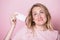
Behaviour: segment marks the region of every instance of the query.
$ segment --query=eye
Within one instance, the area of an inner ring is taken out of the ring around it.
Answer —
[[[39,13],[43,13],[45,12],[41,12]]]
[[[33,15],[37,15],[35,12]]]

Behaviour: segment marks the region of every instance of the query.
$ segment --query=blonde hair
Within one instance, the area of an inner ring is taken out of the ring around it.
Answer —
[[[26,18],[25,22],[27,26],[29,29],[33,29],[35,24],[34,20],[33,22],[32,10],[34,7],[42,7],[44,9],[46,16],[47,19],[46,26],[47,29],[53,30],[53,28],[50,21],[51,21],[51,16],[47,8],[43,5],[39,3],[37,3],[33,5],[29,12],[28,16]]]

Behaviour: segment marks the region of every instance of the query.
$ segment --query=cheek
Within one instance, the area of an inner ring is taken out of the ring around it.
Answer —
[[[47,17],[45,15],[42,17],[44,22],[48,21],[47,20]]]
[[[33,17],[33,20],[36,24],[37,22],[37,18],[35,17]]]
[[[39,15],[35,15],[35,17],[33,14],[33,19],[36,19],[34,20],[39,19]]]

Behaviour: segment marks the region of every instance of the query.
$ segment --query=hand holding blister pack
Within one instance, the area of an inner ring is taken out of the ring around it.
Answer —
[[[19,20],[25,22],[26,16],[21,13],[17,12],[14,13],[18,15],[16,15],[17,20]]]

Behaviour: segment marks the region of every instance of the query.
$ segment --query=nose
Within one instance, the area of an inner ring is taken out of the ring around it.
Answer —
[[[39,13],[38,18],[39,19],[43,18],[42,17]]]

